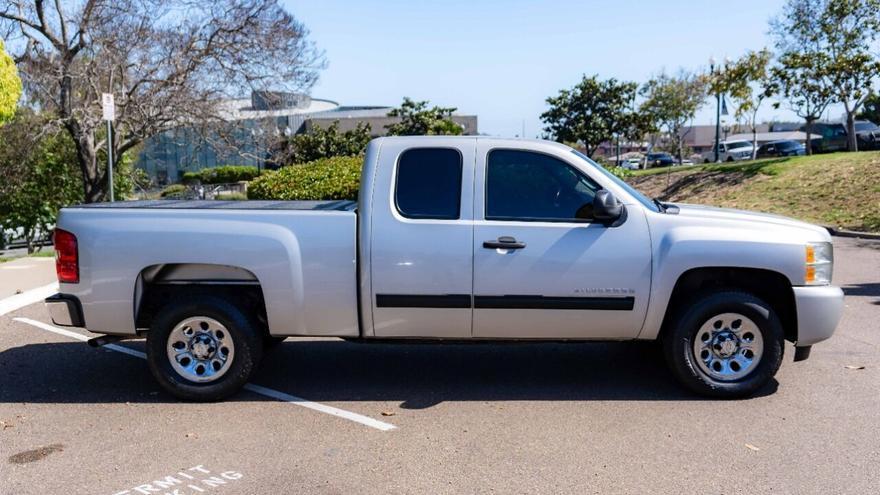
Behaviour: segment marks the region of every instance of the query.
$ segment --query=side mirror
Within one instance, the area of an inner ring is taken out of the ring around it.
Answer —
[[[597,221],[607,224],[611,224],[621,218],[623,206],[609,191],[603,189],[596,192],[593,202],[593,218]]]

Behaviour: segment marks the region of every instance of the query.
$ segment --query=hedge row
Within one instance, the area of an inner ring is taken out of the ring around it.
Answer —
[[[186,172],[183,177],[183,182],[188,183],[200,182],[203,184],[222,184],[253,180],[260,175],[259,168],[252,166],[245,166],[227,165],[210,168],[205,168],[195,172]]]
[[[164,198],[164,197],[175,196],[184,193],[187,189],[185,185],[181,184],[173,184],[166,187],[161,191],[160,196]]]
[[[363,158],[358,156],[336,157],[321,159],[301,165],[292,165],[273,172],[268,172],[252,181],[248,186],[248,199],[299,200],[326,200],[357,199]]]

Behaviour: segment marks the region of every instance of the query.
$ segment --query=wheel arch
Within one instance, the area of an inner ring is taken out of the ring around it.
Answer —
[[[199,294],[208,294],[236,301],[247,309],[255,312],[264,332],[268,332],[268,319],[263,289],[257,276],[251,271],[241,267],[228,265],[204,263],[162,263],[145,267],[139,272],[136,283],[134,302],[135,327],[140,331],[148,330],[158,311],[171,301]]]
[[[788,278],[781,273],[766,269],[734,267],[701,267],[687,270],[678,277],[668,301],[658,336],[659,339],[666,333],[687,301],[711,291],[723,289],[741,290],[752,294],[771,305],[782,323],[786,340],[793,342],[797,340],[797,308],[793,289]]]

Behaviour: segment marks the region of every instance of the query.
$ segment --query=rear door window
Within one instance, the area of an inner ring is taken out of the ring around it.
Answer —
[[[449,148],[415,148],[404,151],[398,159],[395,192],[395,201],[397,209],[404,217],[416,219],[459,219],[460,210],[462,175],[462,155],[458,150]]]

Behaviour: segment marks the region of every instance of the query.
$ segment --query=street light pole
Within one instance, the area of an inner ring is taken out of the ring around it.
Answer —
[[[716,163],[720,162],[720,156],[719,152],[720,142],[720,135],[721,99],[720,92],[716,91],[715,98],[716,96],[716,122],[715,129],[714,152],[714,162]],[[715,75],[715,66],[714,59],[710,59],[710,71],[713,76]]]

